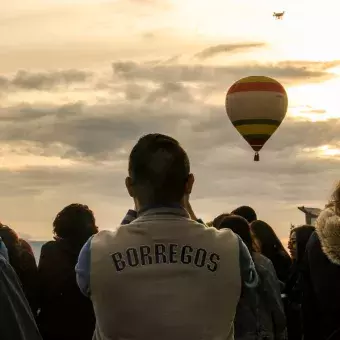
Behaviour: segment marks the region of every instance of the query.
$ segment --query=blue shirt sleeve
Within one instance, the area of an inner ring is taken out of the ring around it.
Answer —
[[[91,259],[91,243],[93,236],[85,243],[85,244],[81,250],[79,255],[77,264],[75,268],[76,274],[77,283],[81,291],[85,296],[89,297],[90,295],[90,281]]]
[[[239,236],[237,235],[239,242],[239,249],[240,267],[242,284],[247,287],[250,288],[254,288],[258,285],[259,281],[258,275],[253,260],[247,247]]]
[[[129,209],[127,213],[123,220],[122,220],[121,224],[123,225],[131,223],[131,222],[137,218],[137,212],[134,210]]]

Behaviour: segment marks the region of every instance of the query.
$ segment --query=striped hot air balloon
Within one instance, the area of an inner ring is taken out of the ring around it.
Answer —
[[[254,161],[259,161],[259,152],[265,144],[281,124],[286,114],[288,105],[288,100],[286,92],[283,86],[275,80],[264,76],[250,76],[239,80],[230,87],[226,96],[226,111],[233,125],[253,149],[255,153]]]

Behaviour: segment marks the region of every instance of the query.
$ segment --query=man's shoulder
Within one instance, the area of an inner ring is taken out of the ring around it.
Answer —
[[[182,225],[180,229],[187,227],[191,229],[185,233],[194,239],[198,238],[203,239],[207,242],[220,248],[227,248],[233,244],[238,245],[238,238],[231,230],[227,229],[219,230],[191,220],[192,221],[187,221]],[[145,229],[141,228],[137,223],[132,223],[128,225],[122,225],[114,230],[103,230],[94,235],[91,241],[91,247],[100,246],[102,249],[105,245],[120,244],[125,243],[125,241],[130,244],[132,236],[134,239],[145,236]],[[174,228],[174,232],[179,230]]]
[[[211,236],[220,241],[223,242],[228,239],[238,242],[238,238],[235,233],[231,230],[226,228],[226,229],[217,230],[216,228],[212,227],[206,227],[206,232],[211,233]]]
[[[49,241],[48,241],[42,245],[41,250],[42,251],[48,251],[52,249],[54,249],[58,247],[57,241],[55,240],[51,240]]]
[[[102,230],[100,231],[91,238],[91,246],[95,246],[93,245],[99,244],[102,246],[106,243],[111,242],[109,243],[114,242],[117,237],[118,236],[120,227],[119,227],[115,230]]]
[[[205,226],[202,230],[204,238],[207,242],[209,242],[216,248],[220,249],[221,251],[224,250],[228,252],[233,249],[237,249],[238,252],[239,248],[239,240],[236,234],[233,233],[230,229],[226,229],[218,230],[212,227],[209,227]]]

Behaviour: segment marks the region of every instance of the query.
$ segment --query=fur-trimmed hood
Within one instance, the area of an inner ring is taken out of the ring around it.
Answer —
[[[318,236],[324,253],[331,262],[335,264],[340,265],[340,216],[336,214],[333,207],[329,207],[321,212],[316,222],[316,232]]]

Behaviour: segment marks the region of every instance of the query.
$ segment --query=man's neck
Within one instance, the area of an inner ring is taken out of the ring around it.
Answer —
[[[173,203],[156,203],[146,204],[142,205],[138,212],[139,213],[141,213],[151,209],[164,208],[171,208],[184,209],[183,205],[179,202],[175,202]]]

